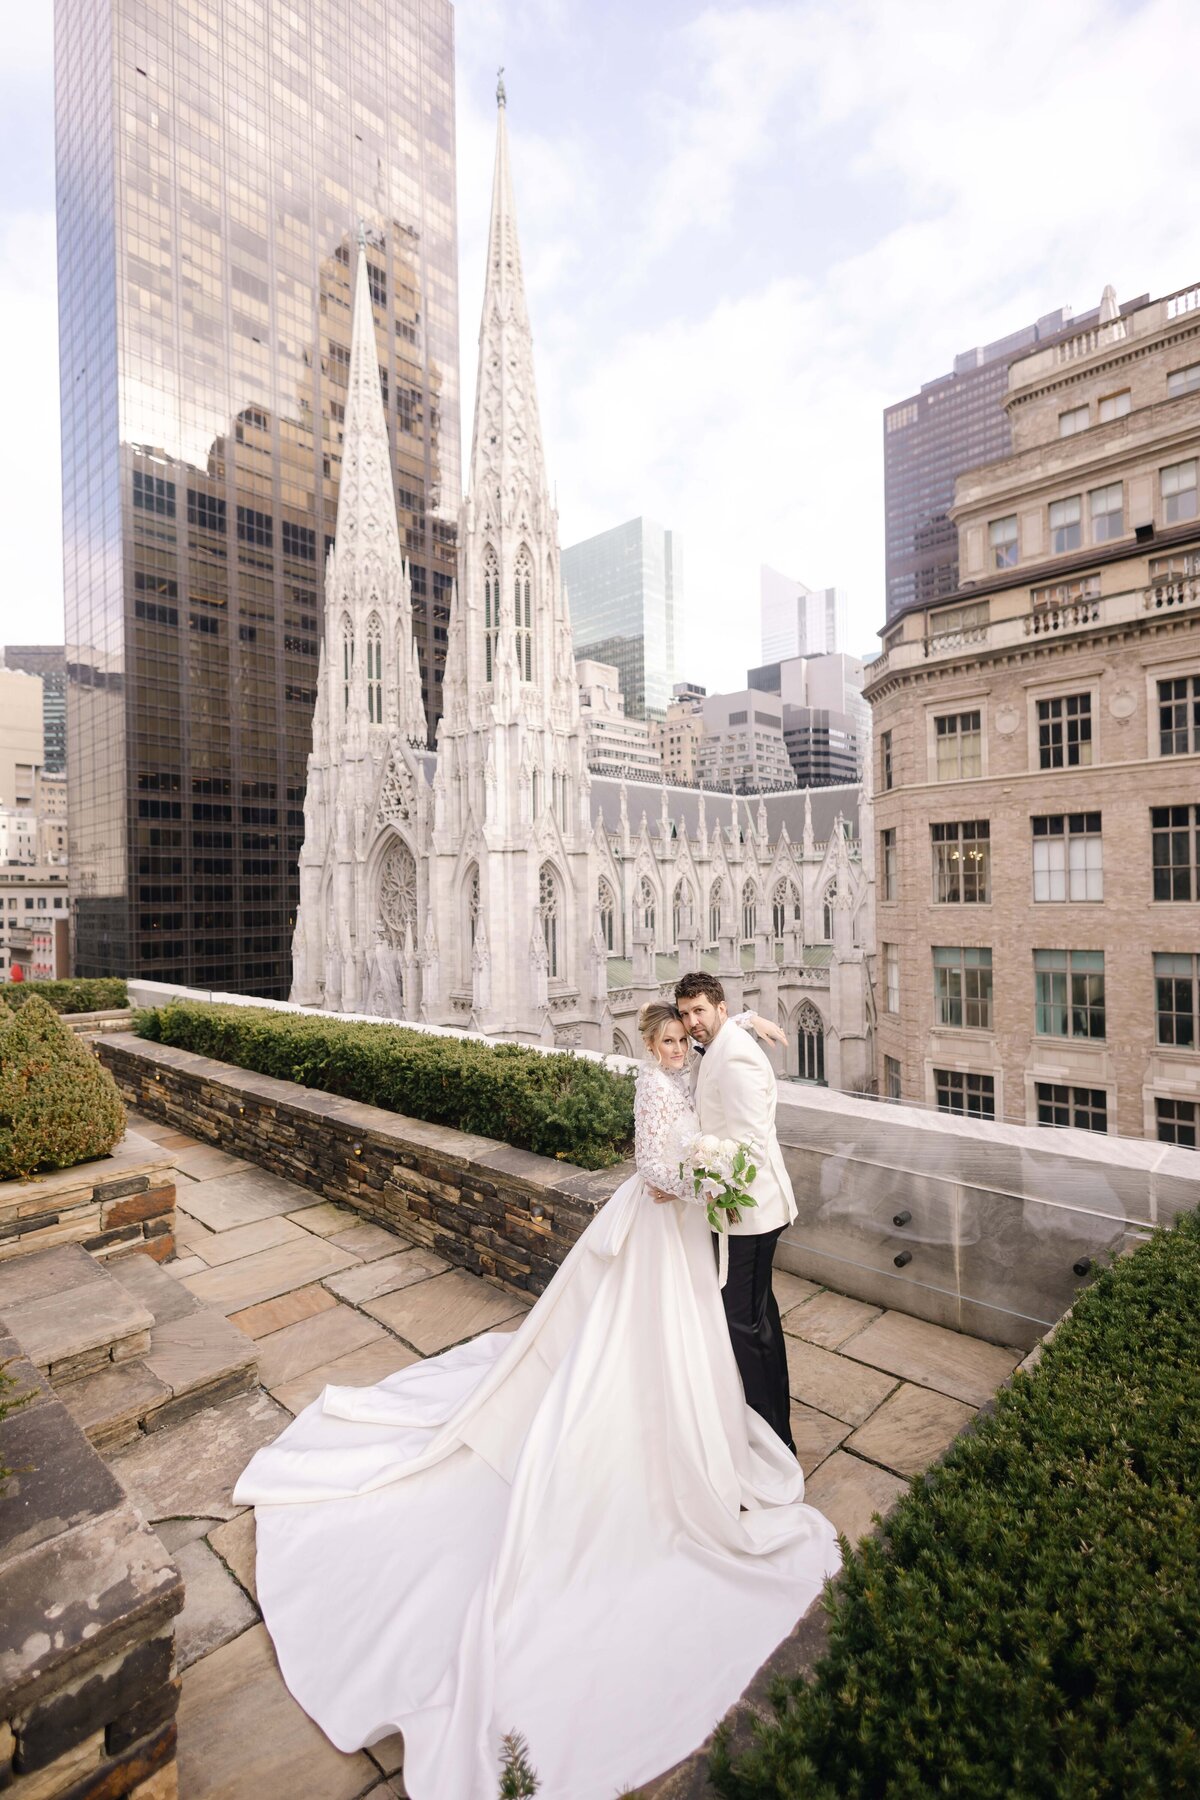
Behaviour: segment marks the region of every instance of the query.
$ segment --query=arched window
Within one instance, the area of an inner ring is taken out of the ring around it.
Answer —
[[[827,942],[833,942],[833,914],[837,890],[835,881],[827,885],[823,899],[823,939]]]
[[[638,904],[642,926],[653,938],[656,930],[656,912],[654,890],[648,877],[643,875],[640,880],[638,894]]]
[[[540,814],[543,803],[544,778],[540,770],[534,769],[532,773],[531,784],[532,818],[536,821]]]
[[[742,889],[742,938],[747,941],[756,935],[758,915],[758,895],[753,883],[747,880]]]
[[[632,1058],[632,1052],[629,1042],[623,1033],[619,1031],[614,1031],[613,1038],[613,1054]]]
[[[533,679],[532,624],[532,567],[528,552],[523,548],[518,556],[514,580],[514,615],[518,672],[527,683]]]
[[[797,1014],[797,1035],[799,1074],[801,1080],[825,1085],[825,1039],[824,1026],[819,1012],[811,1002],[806,1000],[801,1005]]]
[[[348,715],[354,656],[354,639],[353,628],[349,618],[344,616],[342,621],[343,687],[344,713]]]
[[[600,878],[598,890],[598,903],[601,931],[608,953],[614,953],[614,934],[616,911],[616,896],[610,884],[605,878]]]
[[[777,940],[781,940],[789,929],[799,929],[802,921],[801,896],[795,884],[781,879],[774,889],[772,907],[773,936]]]
[[[539,879],[539,912],[547,956],[548,975],[555,979],[560,973],[559,930],[560,919],[559,888],[554,869],[549,863],[541,867]]]
[[[369,723],[381,724],[383,720],[382,668],[383,645],[382,640],[382,623],[378,614],[372,613],[367,624],[367,690]]]
[[[407,931],[411,929],[413,940],[417,942],[417,871],[412,852],[404,841],[397,839],[386,852],[380,873],[379,912],[387,941],[397,947],[404,947]]]
[[[498,564],[494,553],[489,546],[484,554],[485,642],[485,680],[490,683],[493,679],[500,610],[500,582]]]
[[[708,937],[710,942],[715,943],[720,936],[721,930],[722,882],[719,877],[712,885],[709,898],[709,926]]]
[[[480,876],[478,866],[473,864],[467,874],[465,885],[466,918],[469,946],[472,951],[475,944],[481,907]]]
[[[681,879],[674,889],[672,912],[673,942],[678,943],[685,920],[690,927],[694,922],[694,897],[690,883]]]

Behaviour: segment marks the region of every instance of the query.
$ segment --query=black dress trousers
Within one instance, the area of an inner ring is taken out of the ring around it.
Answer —
[[[781,1229],[757,1235],[730,1234],[728,1242],[728,1279],[722,1294],[729,1332],[747,1403],[764,1419],[791,1450],[796,1450],[790,1427],[790,1408],[785,1342],[779,1310],[772,1289],[772,1262]]]

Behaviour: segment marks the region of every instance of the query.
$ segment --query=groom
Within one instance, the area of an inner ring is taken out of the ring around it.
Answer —
[[[775,1130],[777,1079],[763,1051],[751,1035],[729,1024],[722,983],[709,973],[685,974],[674,990],[683,1025],[700,1053],[694,1101],[702,1132],[752,1144],[757,1171],[752,1190],[756,1202],[728,1232],[728,1278],[722,1294],[731,1339],[747,1402],[793,1451],[785,1344],[780,1315],[771,1284],[773,1255],[780,1235],[797,1216],[795,1199]]]

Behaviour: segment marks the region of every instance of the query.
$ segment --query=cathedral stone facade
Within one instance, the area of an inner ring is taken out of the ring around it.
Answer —
[[[870,968],[873,934],[869,800],[854,787],[759,799],[610,781],[588,771],[568,606],[560,575],[557,519],[545,471],[501,90],[469,485],[459,524],[459,580],[453,595],[436,755],[427,751],[408,574],[401,554],[365,251],[360,243],[336,538],[327,563],[325,624],[306,798],[292,1000],[312,1007],[472,1029],[492,1038],[637,1053],[636,1010],[690,967],[718,971],[732,1001],[779,1019],[792,1038],[787,1073],[850,1090],[868,1088],[872,1070]]]

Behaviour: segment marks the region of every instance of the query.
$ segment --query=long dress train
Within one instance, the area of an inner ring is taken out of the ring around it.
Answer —
[[[257,1509],[258,1595],[288,1689],[343,1751],[403,1731],[406,1787],[416,1800],[495,1800],[502,1734],[522,1732],[547,1800],[604,1800],[661,1772],[700,1743],[839,1565],[832,1526],[803,1500],[803,1473],[778,1438],[745,1404],[722,1309],[710,1232],[701,1206],[653,1203],[645,1183],[670,1180],[669,1134],[695,1123],[685,1085],[651,1067],[638,1075],[638,1172],[614,1193],[515,1333],[490,1333],[364,1389],[328,1388],[243,1473],[234,1498]]]

